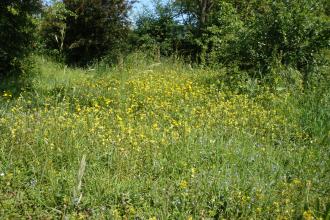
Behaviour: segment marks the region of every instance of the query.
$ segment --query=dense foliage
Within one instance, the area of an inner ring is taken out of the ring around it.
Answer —
[[[154,57],[179,55],[192,62],[208,66],[217,66],[238,67],[240,71],[246,71],[252,76],[267,76],[279,67],[292,68],[300,72],[300,77],[306,83],[315,69],[323,64],[323,54],[329,47],[330,32],[329,11],[329,1],[309,0],[286,1],[282,0],[273,1],[265,0],[260,1],[252,0],[247,1],[229,0],[224,1],[216,0],[180,0],[164,2],[155,1],[154,10],[140,15],[134,26],[130,26],[128,14],[134,1],[120,0],[116,1],[72,0],[59,1],[55,0],[51,5],[44,7],[43,15],[39,23],[39,34],[43,47],[43,53],[54,55],[69,64],[80,65],[85,65],[105,57],[109,63],[116,63],[122,54],[136,50],[141,50],[152,53]],[[16,66],[20,66],[25,53],[30,48],[32,25],[29,14],[35,11],[38,1],[19,3],[1,2],[3,20],[1,22],[3,30],[11,26],[11,31],[2,32],[2,61],[1,70],[12,69]],[[14,26],[9,23],[14,22],[18,24]],[[17,44],[12,42],[21,42]]]
[[[64,3],[60,1],[55,1],[51,7],[45,7],[42,20],[40,23],[39,30],[42,46],[41,48],[43,53],[47,53],[62,60],[64,55],[63,53],[64,47],[64,41],[66,37],[67,27],[67,21],[68,17],[75,16],[75,13],[71,11],[66,8]]]
[[[255,13],[254,21],[247,25],[245,33],[241,33],[240,39],[244,39],[240,43],[238,55],[237,56],[241,62],[245,67],[257,69],[261,73],[266,72],[275,65],[281,64],[294,67],[303,73],[310,72],[312,68],[319,62],[318,57],[321,51],[330,45],[330,26],[329,19],[322,12],[322,5],[316,1],[300,1],[278,1],[274,3],[265,4],[263,11]]]
[[[176,47],[175,43],[179,42],[179,35],[180,29],[179,31],[180,26],[175,22],[175,15],[173,9],[170,4],[163,5],[157,2],[155,6],[155,12],[144,13],[140,16],[136,22],[136,28],[135,32],[136,36],[135,40],[139,50],[148,50],[155,51],[159,50],[162,55],[169,56],[175,52]]]
[[[276,68],[292,68],[298,71],[301,79],[306,83],[316,68],[324,63],[323,54],[329,47],[330,33],[328,5],[327,1],[309,0],[286,1],[282,0],[272,1],[266,0],[258,1],[254,0],[246,1],[228,0],[224,1],[216,0],[179,0],[166,2],[154,1],[154,11],[144,11],[138,18],[133,29],[129,28],[127,14],[132,2],[122,1],[113,2],[101,1],[70,1],[58,2],[47,9],[41,27],[43,38],[47,49],[53,49],[66,58],[67,63],[80,65],[107,56],[108,62],[115,62],[118,56],[129,51],[140,50],[151,53],[154,57],[178,55],[183,57],[191,62],[205,66],[236,66],[241,71],[247,71],[250,76],[268,77]]]
[[[141,16],[138,25],[137,32],[141,34],[141,30],[157,30],[157,33],[171,33],[171,36],[162,34],[155,34],[151,31],[146,31],[150,39],[149,43],[155,41],[168,51],[168,42],[172,42],[172,50],[196,58],[193,60],[204,65],[238,65],[241,70],[246,70],[255,75],[265,75],[279,65],[295,68],[299,71],[304,81],[308,80],[309,75],[322,61],[322,52],[330,46],[330,26],[327,5],[324,1],[308,1],[304,0],[290,1],[279,0],[275,1],[234,1],[202,0],[198,1],[186,0],[179,0],[171,4],[173,17],[168,17],[166,24],[176,27],[174,34],[168,31],[169,25],[158,25],[164,20],[164,16],[150,16],[147,20],[145,15]],[[159,36],[167,36],[164,40]]]
[[[34,45],[33,41],[34,25],[32,18],[33,14],[37,13],[41,5],[39,0],[2,0],[0,3],[0,78],[6,76],[16,76],[21,75],[24,71],[28,71],[25,67],[24,59]]]
[[[63,3],[57,1],[46,9],[44,17],[42,21],[41,30],[43,37],[44,44],[49,50],[54,51],[64,57],[65,61],[70,64],[81,65],[85,65],[110,53],[115,54],[123,48],[127,40],[128,30],[128,12],[131,6],[131,2],[125,0],[113,1],[89,0],[85,1],[73,0],[64,0]]]

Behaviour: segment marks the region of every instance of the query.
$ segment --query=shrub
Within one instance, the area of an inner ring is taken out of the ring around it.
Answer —
[[[308,82],[308,74],[312,72],[313,68],[321,62],[320,55],[323,49],[329,47],[330,33],[329,19],[323,12],[323,5],[318,1],[309,1],[305,0],[291,1],[284,1],[276,1],[266,4],[262,11],[256,11],[255,18],[251,24],[247,24],[247,28],[242,32],[237,46],[239,49],[236,55],[240,62],[241,67],[245,69],[254,69],[261,73],[269,73],[273,66],[279,63],[286,66],[290,66],[298,70],[303,74],[304,82]]]
[[[195,52],[202,64],[211,65],[216,65],[223,64],[227,66],[238,65],[241,70],[248,71],[251,75],[258,76],[270,75],[279,64],[285,68],[292,68],[299,71],[305,84],[308,80],[315,67],[322,63],[322,54],[325,48],[329,48],[330,42],[330,27],[328,7],[328,1],[312,0],[302,0],[292,1],[280,0],[272,1],[266,0],[258,1],[252,0],[246,1],[226,0],[228,1],[210,0],[199,1],[209,6],[207,17],[203,25],[197,25],[201,23],[198,16],[203,12],[199,5],[189,4],[194,2],[185,0],[185,4],[181,5],[184,11],[183,15],[188,19],[191,14],[195,21],[190,23],[193,28],[193,36],[194,48],[198,48]]]

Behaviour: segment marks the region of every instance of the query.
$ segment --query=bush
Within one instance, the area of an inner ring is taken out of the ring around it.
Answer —
[[[329,48],[330,42],[330,28],[328,6],[330,4],[325,1],[315,0],[301,0],[293,1],[281,0],[271,1],[267,0],[257,1],[252,0],[246,1],[227,0],[227,1],[206,0],[202,2],[210,2],[210,12],[207,16],[207,20],[202,27],[192,23],[193,30],[199,30],[193,33],[193,37],[194,47],[200,62],[207,65],[223,65],[227,66],[238,65],[241,70],[247,71],[253,76],[266,76],[273,72],[279,64],[284,68],[292,68],[299,71],[305,84],[316,67],[323,63],[322,54],[325,48]],[[195,14],[200,10],[197,5],[189,7],[186,4],[185,8],[188,14]]]
[[[239,48],[238,53],[234,55],[239,59],[241,67],[245,69],[252,69],[264,74],[269,73],[274,66],[280,64],[293,67],[301,72],[304,79],[304,83],[308,81],[309,75],[313,70],[321,61],[320,55],[324,49],[330,46],[330,32],[329,19],[323,12],[323,5],[316,1],[299,0],[297,1],[277,1],[266,4],[263,10],[256,12],[254,21],[250,24],[247,24],[247,28],[242,32],[238,42],[237,48]]]

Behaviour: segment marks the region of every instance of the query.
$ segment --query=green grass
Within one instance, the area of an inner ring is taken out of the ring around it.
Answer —
[[[37,219],[209,219],[250,219],[330,218],[330,172],[329,129],[330,95],[328,85],[309,91],[300,92],[287,89],[277,90],[251,83],[247,89],[232,90],[233,86],[226,86],[222,80],[226,74],[226,70],[191,69],[173,60],[168,60],[156,65],[149,63],[139,56],[132,56],[123,68],[109,68],[100,64],[95,70],[73,69],[38,58],[39,73],[33,80],[32,89],[14,98],[6,91],[2,91],[0,102],[0,217],[6,219],[32,218]],[[235,81],[238,88],[247,88],[244,82]]]

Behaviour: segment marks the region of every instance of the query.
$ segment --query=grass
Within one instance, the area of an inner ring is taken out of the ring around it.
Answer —
[[[269,87],[251,83],[248,90],[234,91],[221,82],[227,70],[191,69],[170,59],[154,66],[138,56],[133,58],[122,68],[110,68],[100,65],[94,70],[73,69],[38,58],[39,74],[35,76],[31,90],[24,92],[19,97],[12,97],[9,91],[2,91],[0,102],[0,216],[5,219],[27,218],[40,219],[221,219],[275,219],[328,219],[330,215],[330,177],[329,124],[330,100],[328,86],[305,92],[293,91],[289,89],[275,90]],[[241,82],[236,86],[244,88],[245,84]]]

